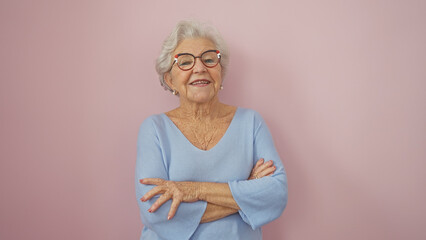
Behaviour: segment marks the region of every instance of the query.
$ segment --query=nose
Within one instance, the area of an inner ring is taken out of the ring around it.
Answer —
[[[195,58],[195,63],[193,68],[193,72],[195,73],[204,72],[207,70],[205,65],[202,62],[200,58]]]

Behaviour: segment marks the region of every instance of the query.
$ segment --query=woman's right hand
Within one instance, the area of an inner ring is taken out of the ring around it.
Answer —
[[[248,179],[249,180],[257,179],[261,178],[265,176],[269,176],[273,174],[275,172],[276,168],[273,164],[273,161],[271,160],[264,162],[264,160],[262,157],[261,159],[257,161],[256,165],[254,166]]]

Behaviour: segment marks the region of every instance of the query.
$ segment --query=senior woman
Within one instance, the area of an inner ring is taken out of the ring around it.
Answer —
[[[223,78],[228,62],[228,53],[223,40],[215,29],[195,21],[181,21],[164,43],[156,66],[162,85],[179,98],[180,106],[168,112],[148,117],[141,125],[138,135],[136,173],[136,192],[142,221],[144,225],[141,236],[143,240],[171,239],[175,240],[194,239],[208,239],[257,240],[262,238],[261,227],[279,217],[285,208],[287,201],[287,181],[285,171],[266,124],[259,114],[252,110],[227,105],[219,101],[219,91],[223,89]]]

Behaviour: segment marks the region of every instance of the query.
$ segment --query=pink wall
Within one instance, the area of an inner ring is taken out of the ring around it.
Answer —
[[[221,98],[227,103],[257,109],[268,122],[288,173],[290,195],[287,208],[280,219],[264,227],[264,239],[304,240],[309,239],[426,239],[426,193],[425,189],[426,145],[426,1],[308,1],[167,1],[23,1],[1,0],[0,5],[0,142],[1,173],[0,239],[138,239],[141,227],[133,187],[137,131],[142,120],[149,115],[166,111],[177,105],[177,99],[160,88],[154,68],[154,62],[163,40],[179,19],[194,18],[210,21],[221,31],[231,50],[231,66]]]

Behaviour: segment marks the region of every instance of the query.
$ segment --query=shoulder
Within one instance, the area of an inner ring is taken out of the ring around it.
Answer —
[[[140,133],[144,132],[146,133],[148,132],[153,133],[157,131],[157,129],[164,129],[164,125],[166,120],[164,114],[154,114],[156,115],[152,115],[143,120],[143,121],[140,126],[139,131]]]
[[[238,114],[242,120],[243,119],[245,121],[252,121],[255,123],[259,123],[264,121],[261,115],[255,110],[247,108],[244,108],[238,107]]]
[[[236,118],[235,117],[238,126],[246,131],[248,130],[254,133],[256,133],[261,127],[265,125],[265,122],[260,114],[255,110],[247,108],[243,108],[239,107],[237,111]]]

